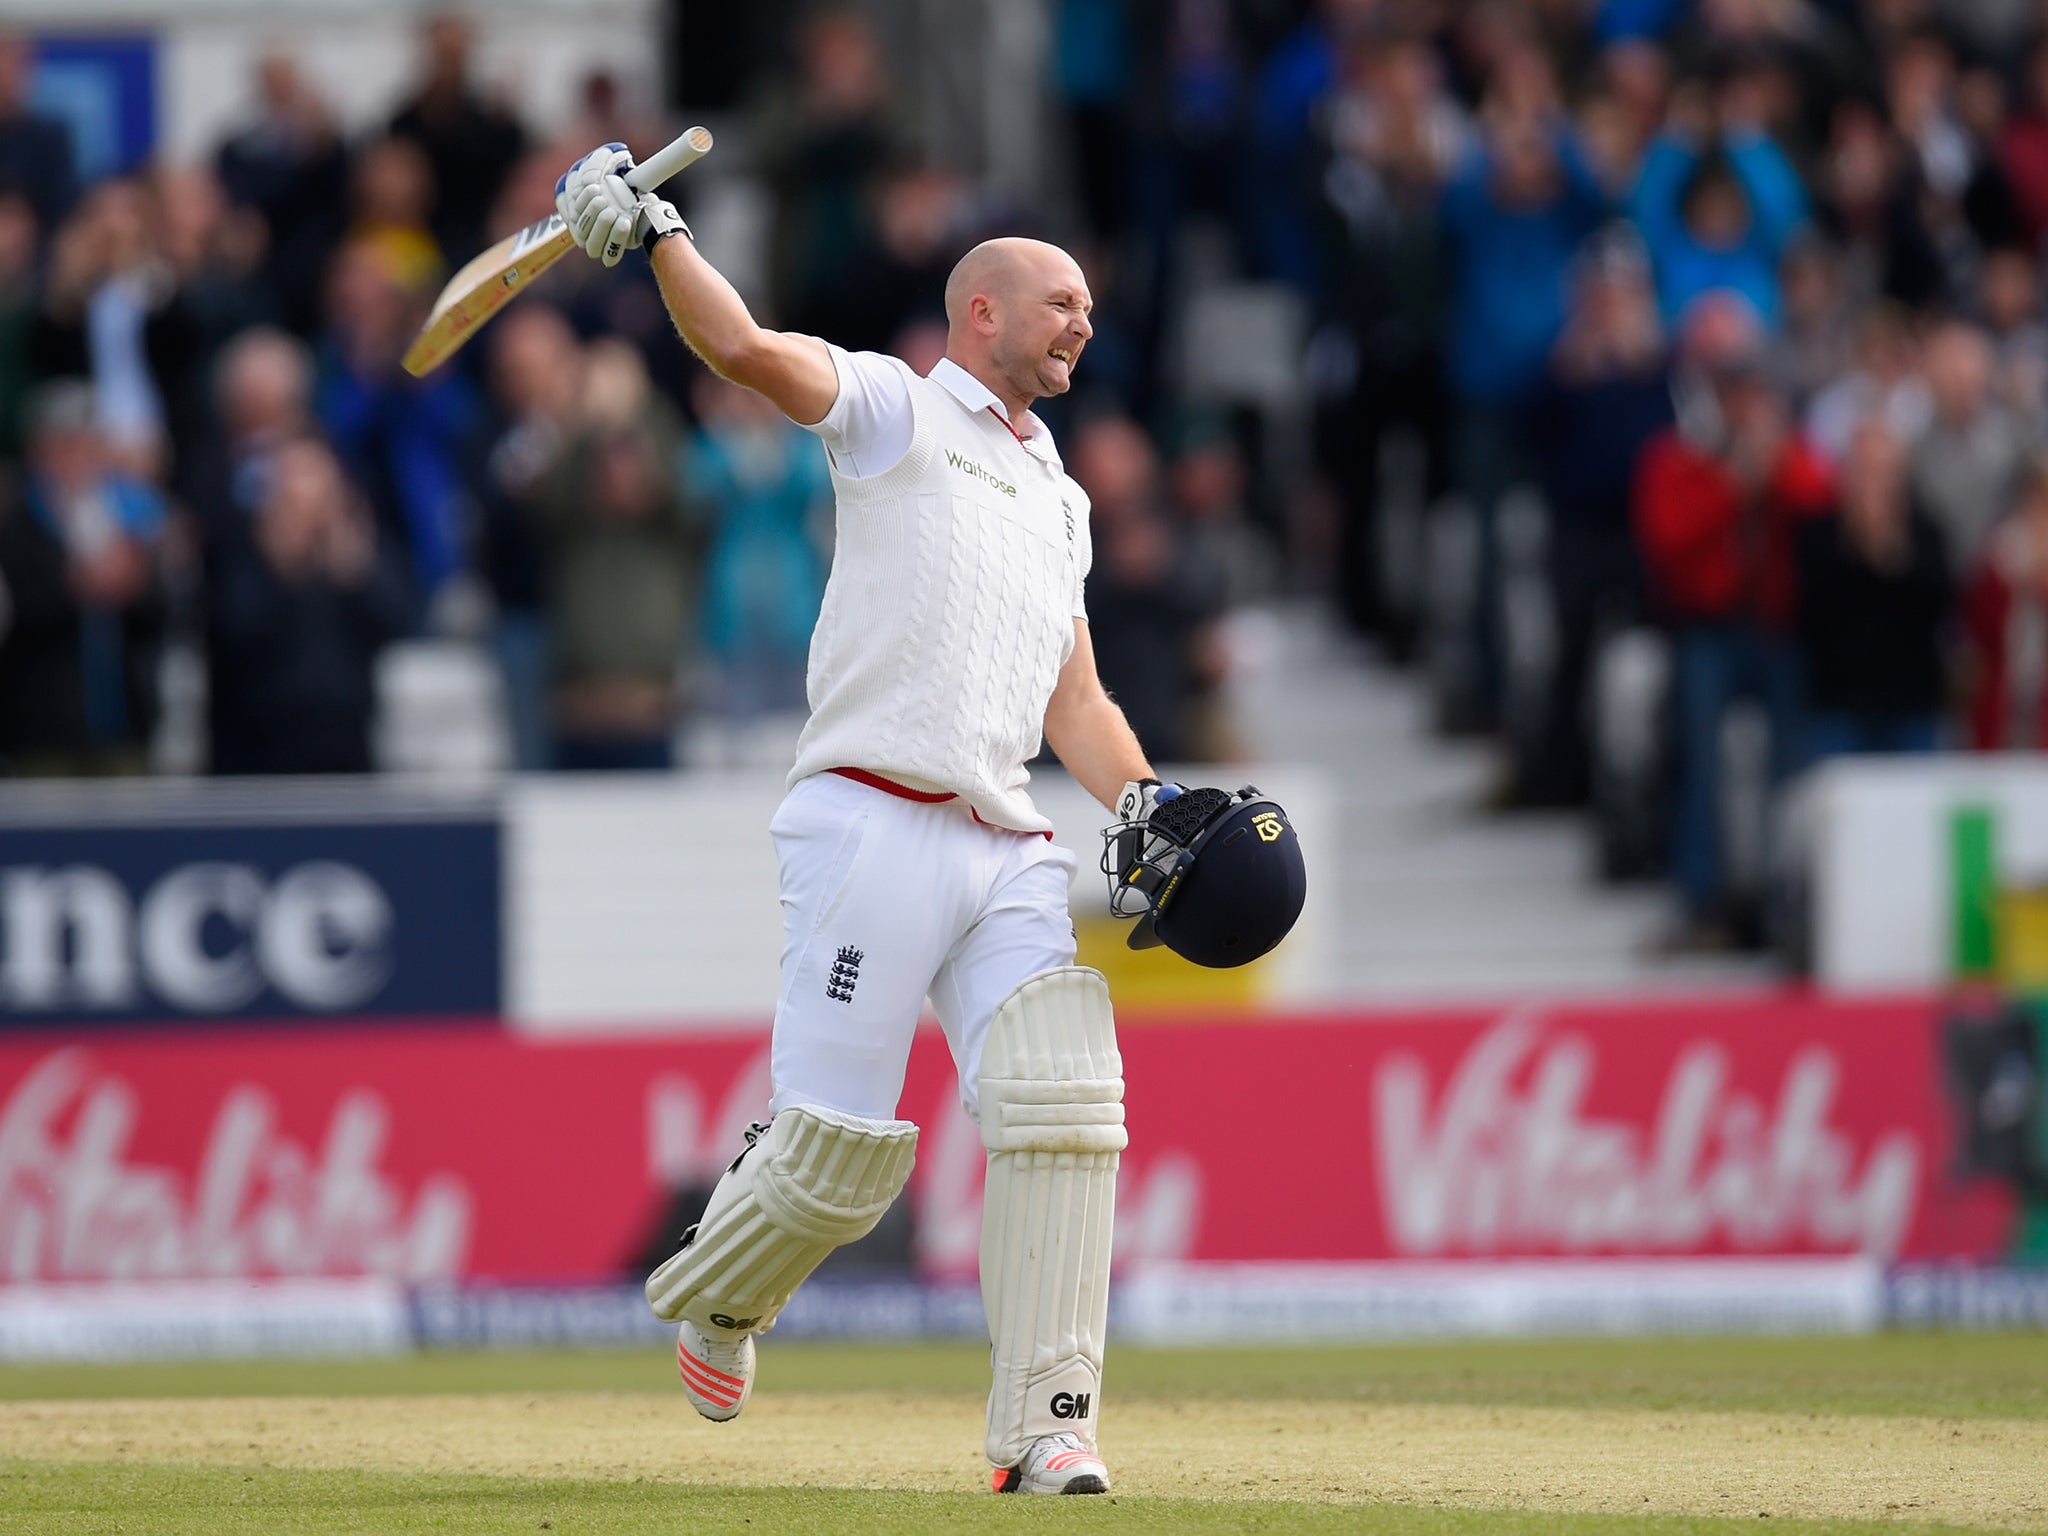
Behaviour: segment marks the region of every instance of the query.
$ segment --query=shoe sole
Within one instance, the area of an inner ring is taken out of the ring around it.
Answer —
[[[1060,1494],[1090,1495],[1107,1493],[1110,1487],[1104,1477],[1095,1474],[1084,1473],[1077,1475],[1056,1491]],[[1021,1471],[1015,1468],[997,1471],[992,1477],[992,1490],[998,1494],[1016,1494],[1042,1491],[1024,1489]]]

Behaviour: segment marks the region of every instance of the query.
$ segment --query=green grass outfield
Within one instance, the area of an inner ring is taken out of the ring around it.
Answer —
[[[438,1354],[396,1360],[0,1368],[0,1532],[634,1532],[897,1532],[1067,1529],[1128,1532],[1381,1531],[1390,1533],[1709,1532],[1759,1528],[1806,1533],[2048,1529],[2048,1335],[1890,1335],[1859,1339],[1605,1341],[1113,1352],[1105,1387],[1104,1444],[1119,1490],[1097,1500],[998,1500],[976,1489],[984,1352],[965,1345],[847,1347],[765,1342],[757,1397],[737,1424],[708,1426],[687,1411],[663,1353]]]

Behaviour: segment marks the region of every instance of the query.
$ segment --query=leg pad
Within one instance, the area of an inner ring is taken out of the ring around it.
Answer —
[[[821,1108],[795,1105],[776,1114],[768,1130],[720,1180],[702,1220],[682,1250],[653,1273],[645,1284],[649,1304],[658,1316],[726,1334],[766,1331],[798,1286],[831,1251],[871,1232],[907,1182],[914,1160],[918,1128],[908,1122],[871,1120]]]
[[[989,1154],[981,1248],[981,1283],[991,1333],[994,1373],[985,1450],[993,1466],[1015,1466],[1034,1439],[1071,1430],[1093,1446],[1099,1404],[1117,1168],[1125,1144],[1122,1073],[1105,979],[1091,968],[1066,967],[1029,978],[999,1006],[990,1025],[979,1082],[982,1133]]]

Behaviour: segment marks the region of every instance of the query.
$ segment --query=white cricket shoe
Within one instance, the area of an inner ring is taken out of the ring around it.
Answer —
[[[742,1334],[736,1339],[713,1337],[685,1320],[679,1326],[677,1357],[680,1375],[689,1401],[703,1417],[720,1423],[737,1417],[750,1395],[755,1369],[755,1346],[752,1334]]]
[[[1105,1463],[1075,1432],[1061,1432],[1036,1439],[1016,1467],[994,1469],[991,1482],[996,1493],[1095,1494],[1108,1492],[1111,1483]]]

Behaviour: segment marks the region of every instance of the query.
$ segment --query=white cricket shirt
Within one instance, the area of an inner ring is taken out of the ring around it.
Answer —
[[[992,392],[948,359],[923,379],[898,359],[830,347],[840,390],[827,416],[808,427],[825,442],[837,499],[835,555],[809,655],[807,694],[811,709],[789,783],[841,766],[878,774],[914,789],[954,793],[993,825],[1028,832],[1051,830],[1027,794],[1027,760],[1040,750],[1045,713],[1061,668],[1073,648],[1091,554],[1087,496],[1065,472],[1048,430],[1027,412],[1021,441]]]

